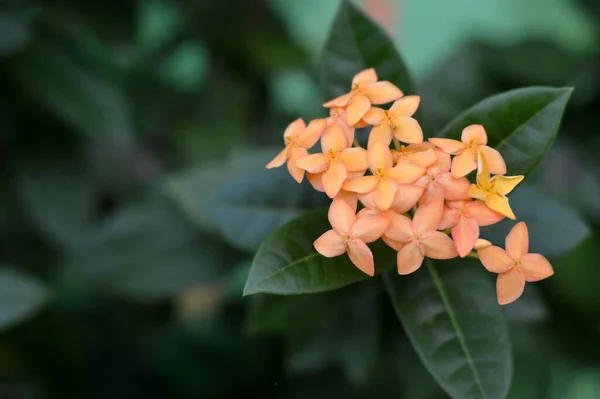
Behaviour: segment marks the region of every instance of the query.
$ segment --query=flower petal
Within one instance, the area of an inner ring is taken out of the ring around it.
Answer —
[[[344,190],[355,192],[361,194],[366,194],[371,192],[377,187],[378,179],[376,176],[365,176],[355,179],[346,181],[342,186]]]
[[[505,162],[500,152],[493,148],[486,146],[482,146],[478,149],[485,157],[491,174],[504,175],[507,171]]]
[[[405,244],[401,243],[395,241],[390,239],[384,235],[383,237],[382,235],[382,239],[386,245],[387,245],[391,248],[396,251],[400,251]]]
[[[406,116],[410,117],[414,115],[417,110],[420,103],[420,97],[415,95],[411,95],[402,97],[394,102],[389,111],[390,115],[395,116]]]
[[[368,150],[368,156],[369,166],[373,174],[378,174],[378,172],[383,172],[387,171],[391,169],[393,165],[393,158],[390,150],[387,145],[377,140]]]
[[[477,158],[472,150],[466,150],[460,154],[455,156],[452,161],[451,168],[452,176],[456,178],[463,177],[465,176],[477,168]]]
[[[422,177],[427,170],[423,167],[415,164],[409,163],[402,163],[397,166],[392,168],[385,174],[386,178],[390,179],[398,183],[412,183]]]
[[[309,152],[305,148],[299,147],[291,147],[289,151],[289,158],[287,164],[288,170],[292,177],[299,183],[301,183],[304,177],[305,171],[297,166],[297,161],[307,156]]]
[[[338,159],[345,165],[348,172],[354,172],[365,171],[369,168],[368,161],[368,155],[367,150],[359,147],[349,148],[344,150],[338,155]]]
[[[460,209],[454,209],[449,207],[445,207],[439,226],[436,228],[439,230],[444,230],[452,228],[457,225],[459,219],[460,213]]]
[[[366,274],[370,276],[374,276],[374,264],[373,255],[367,244],[360,240],[357,239],[347,240],[348,255],[353,264],[360,270]]]
[[[421,127],[417,120],[410,117],[395,117],[392,121],[396,127],[394,130],[394,137],[399,140],[406,143],[414,144],[418,144],[423,142],[423,132]]]
[[[367,194],[361,195],[359,197],[360,202],[363,204],[366,209],[373,209],[377,208],[377,206],[373,197],[373,192]]]
[[[333,124],[326,128],[322,136],[321,140],[321,144],[322,152],[326,154],[331,151],[336,152],[341,151],[347,148],[347,140],[345,135],[340,125],[338,124]]]
[[[343,190],[340,190],[337,196],[333,199],[334,201],[339,200],[341,200],[347,203],[353,211],[355,214],[357,209],[358,203],[358,197],[356,193],[347,191],[342,189]]]
[[[515,268],[503,273],[499,274],[496,286],[498,302],[501,306],[513,302],[521,296],[524,290],[525,284],[525,277]]]
[[[347,171],[344,165],[341,162],[331,161],[329,167],[325,173],[324,172],[323,182],[325,189],[325,191],[329,198],[334,198],[339,192],[346,179],[347,175]]]
[[[403,95],[402,91],[393,84],[387,81],[381,81],[368,85],[370,86],[365,87],[364,91],[371,103],[376,104],[385,104],[394,101],[398,99]]]
[[[411,144],[406,148],[407,152],[405,155],[411,162],[424,167],[428,167],[436,162],[437,158],[432,148],[427,148],[420,151],[413,151],[413,146],[418,147],[424,144],[432,144],[430,143],[425,143],[420,144]]]
[[[304,131],[306,128],[305,122],[301,118],[297,118],[297,119],[290,123],[286,128],[284,132],[284,139],[291,139],[299,137]],[[287,140],[284,140],[286,144],[287,144]]]
[[[368,68],[356,74],[353,78],[352,82],[352,86],[356,85],[361,86],[369,85],[377,82],[378,78],[376,72],[374,68]]]
[[[484,202],[480,201],[473,201],[466,204],[466,208],[465,212],[469,215],[476,220],[479,226],[488,226],[497,223],[502,220],[504,216],[490,209]]]
[[[496,273],[504,273],[511,269],[515,262],[506,252],[505,250],[497,246],[488,246],[478,250],[478,255],[481,262],[486,269],[491,272]]]
[[[442,201],[443,203],[445,197],[443,188],[436,184],[428,184],[423,195],[419,200],[418,205],[423,206],[433,201]]]
[[[384,123],[373,127],[369,135],[368,144],[368,149],[370,149],[375,142],[381,142],[387,146],[391,143],[392,139],[392,131],[391,127],[388,123]]]
[[[422,249],[414,242],[410,242],[402,247],[397,256],[397,262],[398,274],[402,275],[406,275],[414,272],[420,268],[424,259],[424,253]]]
[[[523,222],[519,222],[513,227],[507,236],[505,241],[505,245],[507,254],[515,260],[519,260],[524,255],[528,253],[529,247],[529,239],[527,225]]]
[[[393,214],[391,218],[390,226],[385,233],[386,237],[390,239],[399,243],[405,243],[411,241],[414,235],[415,235],[412,222],[409,218],[403,215],[397,214]]]
[[[526,281],[531,282],[538,281],[549,277],[554,274],[553,268],[547,259],[543,256],[539,254],[526,254],[521,258],[521,262],[520,269],[526,280]]]
[[[509,194],[525,177],[521,175],[519,176],[495,176],[490,180],[490,184],[493,184],[495,191],[500,194],[505,195]]]
[[[517,219],[509,205],[509,201],[507,197],[496,195],[491,195],[486,198],[485,203],[489,208],[501,214],[510,219],[514,220]]]
[[[381,179],[378,184],[377,187],[373,193],[373,197],[377,206],[381,210],[385,210],[389,209],[392,203],[396,193],[397,189],[397,185],[395,182],[385,179]]]
[[[323,107],[329,108],[336,107],[343,107],[347,106],[349,102],[352,98],[353,93],[347,93],[345,94],[340,96],[334,99],[327,102],[323,103]]]
[[[394,212],[403,213],[408,211],[415,206],[418,201],[422,196],[424,192],[424,188],[413,184],[399,184],[394,198],[391,205],[390,209],[394,211]]]
[[[425,235],[419,240],[424,249],[425,255],[426,256],[433,259],[451,259],[458,256],[454,243],[450,237],[443,233],[438,231],[433,231]]]
[[[313,244],[317,252],[324,256],[329,258],[334,257],[341,255],[346,252],[346,249],[343,238],[337,233],[333,230],[329,230],[321,235]]]
[[[434,175],[434,176],[441,173],[445,173],[450,171],[451,163],[451,156],[438,148],[433,149],[437,159],[436,162],[431,165],[428,169],[428,174]]]
[[[300,134],[297,140],[297,144],[302,147],[309,149],[313,147],[318,141],[321,137],[327,125],[327,119],[316,119],[311,121],[304,131],[304,132]]]
[[[450,173],[446,172],[438,175],[436,179],[437,184],[442,187],[444,191],[444,195],[447,200],[465,200],[470,199],[469,190],[471,186],[470,182],[464,177],[460,178],[453,178]]]
[[[463,129],[461,136],[461,140],[463,143],[467,143],[471,141],[475,144],[486,145],[487,143],[487,135],[483,126],[475,124],[467,127]]]
[[[456,140],[443,138],[429,138],[428,140],[443,151],[448,154],[455,154],[465,149],[465,145],[461,142]]]
[[[312,154],[301,158],[296,161],[296,166],[299,168],[307,171],[314,174],[322,172],[326,170],[329,159],[328,155],[322,154]]]
[[[413,218],[413,225],[414,229],[418,235],[431,231],[435,231],[440,224],[444,210],[443,201],[435,200],[418,207]]]
[[[364,214],[358,218],[352,227],[350,235],[353,238],[362,240],[366,243],[370,243],[377,240],[383,235],[390,225],[391,221],[386,217],[378,213],[377,214],[372,213],[368,214]]]
[[[266,168],[269,169],[279,167],[284,164],[287,160],[288,156],[288,148],[286,147],[271,161],[266,165]]]
[[[369,124],[375,126],[379,125],[385,122],[387,118],[385,110],[381,108],[377,107],[372,107],[363,115],[362,119]]]
[[[337,198],[332,201],[328,211],[328,219],[333,229],[340,235],[348,235],[352,227],[356,222],[357,218],[355,214],[355,211],[347,202],[340,198]]]
[[[476,185],[475,184],[471,184],[468,191],[468,195],[473,198],[480,200],[485,200],[487,195],[485,191],[484,191]]]
[[[324,192],[325,191],[323,183],[323,176],[324,172],[320,172],[322,173],[308,173],[306,174],[307,178],[314,189],[320,192]]]
[[[371,108],[371,101],[366,96],[360,95],[356,95],[349,104],[346,109],[346,113],[347,121],[348,125],[352,126],[358,123],[369,109]]]
[[[459,256],[464,258],[472,250],[479,235],[479,226],[476,220],[465,216],[458,217],[458,222],[452,230],[452,238]]]
[[[478,251],[485,248],[489,247],[493,244],[489,241],[484,239],[478,238],[474,246],[474,249]]]

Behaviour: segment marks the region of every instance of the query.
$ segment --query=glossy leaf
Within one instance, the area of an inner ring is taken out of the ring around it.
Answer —
[[[325,100],[332,99],[349,91],[351,87],[352,78],[356,73],[371,67],[375,68],[380,80],[387,80],[393,83],[402,90],[404,94],[415,94],[415,90],[406,66],[397,51],[394,44],[387,34],[380,27],[349,1],[344,0],[341,4],[332,26],[322,54],[321,67],[321,84]]]
[[[245,289],[244,295],[259,293],[294,294],[314,293],[336,289],[369,277],[354,266],[346,255],[333,258],[325,258],[314,250],[313,243],[320,235],[331,228],[327,219],[327,210],[323,209],[306,213],[280,227],[263,242],[255,256]],[[394,266],[395,262],[385,261],[395,259],[395,252],[380,243],[376,243],[371,246],[377,249],[378,256],[375,260],[377,271]]]
[[[501,309],[497,303],[493,281],[479,264],[470,258],[443,262],[427,260],[417,272],[407,276],[399,276],[392,271],[384,275],[385,284],[396,313],[425,366],[448,394],[455,399],[496,399],[505,398],[510,385],[512,362],[508,328]]]
[[[43,306],[49,297],[49,292],[45,285],[41,282],[19,271],[5,268],[0,270],[0,329],[4,329],[12,326],[30,317]]]
[[[500,151],[507,163],[507,175],[528,175],[548,152],[555,139],[565,107],[572,92],[571,88],[530,87],[513,90],[490,97],[476,104],[451,121],[437,136],[460,139],[462,129],[471,124],[482,124],[485,128],[488,135],[488,145],[493,147]]]

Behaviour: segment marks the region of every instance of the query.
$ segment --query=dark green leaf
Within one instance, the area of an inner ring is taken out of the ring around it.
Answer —
[[[512,362],[508,329],[501,309],[497,301],[492,281],[483,267],[472,260],[466,259],[442,262],[427,259],[419,271],[407,276],[399,276],[392,272],[384,274],[386,286],[396,313],[425,366],[451,397],[463,399],[486,399],[505,398],[510,385]]]
[[[8,269],[0,269],[0,329],[8,328],[30,317],[43,306],[49,297],[49,293],[45,285],[35,279],[16,270]]]
[[[330,31],[329,36],[323,51],[321,63],[321,84],[326,101],[332,99],[349,91],[353,76],[363,70],[371,67],[375,68],[380,80],[388,80],[397,86],[406,94],[415,94],[415,90],[408,71],[389,36],[375,23],[367,17],[349,1],[344,0],[341,4]]]
[[[274,232],[263,242],[255,256],[245,289],[244,295],[259,293],[292,294],[314,293],[336,289],[367,278],[368,276],[356,268],[345,255],[333,258],[325,258],[314,250],[313,243],[320,235],[331,228],[328,221],[326,210],[316,210],[304,214],[282,226]],[[375,262],[379,271],[383,270],[381,266],[386,267],[394,266],[395,262],[386,260],[395,259],[395,253],[383,244],[377,243],[373,245],[378,249]]]
[[[488,135],[488,145],[493,147],[500,151],[506,162],[509,175],[528,175],[548,152],[556,136],[566,104],[572,92],[572,88],[529,87],[513,90],[490,97],[476,104],[451,121],[437,136],[446,137],[460,140],[461,133],[464,128],[472,124],[482,124],[485,128]]]

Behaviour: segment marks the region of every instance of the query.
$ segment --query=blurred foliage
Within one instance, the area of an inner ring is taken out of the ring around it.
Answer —
[[[285,124],[299,115],[307,119],[320,115],[316,70],[303,44],[288,36],[288,20],[279,17],[282,1],[210,0],[179,2],[158,0],[87,2],[64,0],[41,2],[5,0],[0,7],[0,263],[0,398],[236,398],[243,395],[266,398],[349,397],[429,399],[445,397],[421,364],[377,283],[353,285],[339,291],[308,296],[241,298],[254,249],[273,228],[323,201],[275,172],[264,174],[264,163],[276,153]],[[428,128],[438,130],[459,113],[487,95],[526,85],[575,86],[560,135],[550,154],[528,181],[534,188],[576,208],[585,217],[591,232],[585,242],[560,259],[553,259],[556,276],[538,285],[540,289],[507,308],[515,354],[512,398],[593,398],[597,394],[600,369],[600,268],[600,161],[596,155],[600,140],[595,116],[600,103],[600,50],[589,58],[572,54],[548,42],[534,38],[503,47],[481,42],[467,44],[418,85]],[[600,19],[597,2],[581,0],[582,9]],[[554,236],[581,234],[580,226],[566,226]],[[242,186],[263,196],[242,196],[229,188]]]

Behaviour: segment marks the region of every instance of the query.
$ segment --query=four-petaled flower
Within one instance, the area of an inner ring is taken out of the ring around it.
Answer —
[[[435,147],[432,143],[424,142],[419,144],[401,145],[399,149],[392,150],[393,159],[396,166],[405,163],[413,163],[427,168],[437,161],[438,158],[434,150]]]
[[[371,108],[371,104],[385,104],[391,102],[399,98],[404,94],[396,86],[387,81],[379,81],[376,72],[373,68],[369,68],[355,75],[352,81],[352,88],[350,92],[343,95],[323,104],[325,108],[338,107],[344,107],[346,111],[347,122],[351,127],[360,122],[367,111]]]
[[[463,129],[460,141],[442,138],[431,138],[428,140],[444,151],[449,154],[456,155],[452,161],[451,169],[453,177],[461,177],[465,176],[477,168],[477,162],[479,154],[483,154],[487,159],[489,168],[491,173],[501,175],[506,174],[506,166],[504,160],[499,152],[495,149],[487,146],[487,135],[482,125],[471,125]]]
[[[524,222],[519,222],[512,229],[506,238],[506,250],[496,246],[488,246],[478,250],[479,258],[486,269],[491,272],[499,274],[496,283],[498,302],[502,305],[511,303],[521,296],[524,290],[525,282],[535,282],[552,276],[554,272],[548,260],[540,254],[528,253],[529,245],[528,229]]]
[[[330,223],[333,228],[322,235],[314,242],[315,249],[322,255],[326,257],[335,257],[343,254],[347,252],[350,259],[357,268],[370,276],[374,276],[374,264],[373,255],[367,244],[380,238],[383,233],[388,227],[389,223],[387,219],[373,215],[367,214],[357,217],[354,211],[345,201],[338,199],[334,199],[329,209],[328,218]]]
[[[450,172],[450,156],[438,149],[434,149],[434,153],[437,159],[426,171],[423,177],[416,181],[415,184],[426,189],[419,202],[419,206],[433,200],[462,200],[469,199],[468,191],[470,186],[469,182],[465,177],[457,178],[453,178]]]
[[[489,171],[486,157],[480,153],[478,170],[476,180],[476,184],[472,184],[468,191],[469,196],[484,201],[489,208],[511,219],[516,219],[514,214],[509,205],[507,195],[523,180],[524,176],[503,176],[497,175],[490,178],[490,171]]]
[[[423,142],[423,132],[418,122],[412,117],[417,110],[420,100],[420,96],[406,96],[396,100],[389,110],[385,110],[381,108],[375,107],[370,108],[363,117],[364,121],[374,126],[369,137],[368,148],[376,141],[382,141],[388,146],[394,138],[405,143],[416,144]]]

